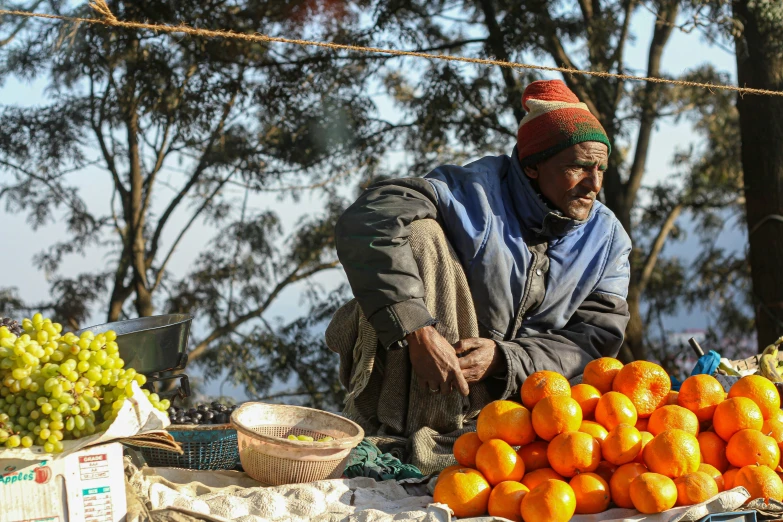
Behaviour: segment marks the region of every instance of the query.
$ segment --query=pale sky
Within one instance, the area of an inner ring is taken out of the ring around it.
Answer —
[[[37,270],[32,262],[33,256],[48,245],[61,239],[65,229],[60,223],[54,223],[36,231],[32,230],[23,216],[6,213],[4,204],[1,211],[4,255],[0,256],[0,286],[15,286],[23,298],[29,302],[46,301],[48,288],[46,275]],[[663,69],[667,74],[676,75],[705,63],[711,63],[719,70],[730,73],[734,83],[736,76],[734,56],[722,49],[708,45],[700,33],[684,34],[676,29],[663,56]],[[658,125],[652,140],[645,184],[651,184],[671,174],[670,162],[675,150],[693,142],[696,138],[687,122],[677,124],[665,122]],[[250,206],[256,209],[272,209],[278,212],[289,231],[304,213],[323,207],[322,196],[312,193],[303,195],[295,205],[289,198],[280,198],[276,195],[252,196]],[[187,235],[171,261],[170,270],[176,274],[185,274],[194,259],[214,234],[214,230],[199,222]],[[637,43],[628,43],[627,60],[634,72],[642,75],[646,67],[647,51],[653,20],[649,13],[639,12],[632,27]],[[45,103],[48,97],[41,81],[33,84],[21,83],[10,79],[0,89],[3,104],[32,106]],[[82,195],[106,209],[112,188],[106,173],[85,171],[76,178]],[[61,268],[61,273],[71,275],[104,267],[107,263],[106,253],[93,249],[85,258],[75,256],[66,259]],[[292,319],[302,311],[298,288],[292,287],[281,296],[268,318],[281,317]],[[675,331],[687,328],[704,328],[707,323],[703,313],[696,311],[668,319],[667,328]],[[345,280],[340,269],[319,277],[318,281],[330,288]],[[688,257],[696,242],[692,240],[669,248],[665,252]],[[393,119],[397,112],[386,99],[379,98],[382,116]],[[741,232],[728,232],[724,242],[742,247],[744,240]],[[190,213],[181,211],[175,215],[175,222],[185,223]],[[105,311],[96,312],[93,322],[103,322]],[[175,226],[163,240],[170,242],[177,231]],[[238,188],[230,188],[239,202],[243,193]],[[171,182],[177,185],[176,173]],[[514,143],[508,143],[509,152]],[[170,190],[160,186],[161,191]]]

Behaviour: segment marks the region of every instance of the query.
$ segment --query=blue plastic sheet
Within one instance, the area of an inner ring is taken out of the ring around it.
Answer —
[[[690,375],[701,375],[699,374],[713,375],[717,369],[720,363],[720,354],[713,350],[712,350],[701,357],[700,357],[693,369]]]
[[[699,358],[690,375],[699,375],[704,374],[709,375],[713,375],[719,366],[721,357],[719,353],[712,350]],[[671,382],[671,389],[678,392],[682,384],[675,376],[670,376]]]

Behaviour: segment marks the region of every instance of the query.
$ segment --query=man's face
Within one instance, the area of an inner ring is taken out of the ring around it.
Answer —
[[[575,145],[536,165],[524,169],[527,176],[537,181],[540,192],[567,217],[577,220],[586,220],[602,185],[604,172],[607,167],[608,149],[605,144],[598,142],[584,142]]]

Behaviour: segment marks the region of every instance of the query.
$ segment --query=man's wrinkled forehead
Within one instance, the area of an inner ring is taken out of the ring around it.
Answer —
[[[603,143],[595,142],[585,142],[570,147],[564,150],[553,158],[558,158],[560,163],[566,163],[579,166],[588,167],[606,165],[608,158],[608,149]]]

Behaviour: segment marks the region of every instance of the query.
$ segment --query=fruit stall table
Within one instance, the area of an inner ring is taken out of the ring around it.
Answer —
[[[434,503],[423,481],[389,481],[377,482],[368,478],[340,479],[273,487],[265,487],[241,472],[218,471],[214,472],[196,471],[168,468],[137,468],[126,461],[126,475],[128,479],[128,522],[141,522],[146,520],[188,522],[197,520],[254,522],[301,521],[326,522],[448,522],[453,519],[448,507]],[[736,490],[724,493],[704,505],[676,508],[658,515],[642,515],[634,510],[615,509],[595,515],[574,515],[571,522],[622,521],[670,522],[701,519],[710,512],[736,511],[755,507],[740,508],[748,496],[744,491]],[[507,520],[498,517],[482,516],[463,520],[486,522]]]

